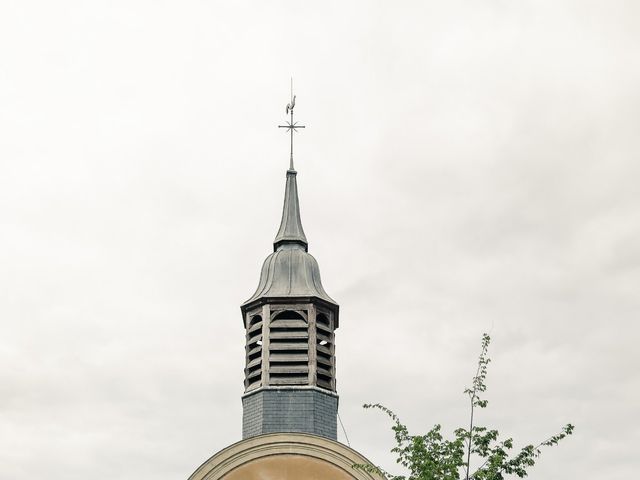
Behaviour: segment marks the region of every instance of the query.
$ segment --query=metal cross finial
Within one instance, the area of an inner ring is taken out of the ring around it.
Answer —
[[[296,96],[293,94],[292,79],[291,81],[291,99],[290,103],[286,107],[286,113],[290,115],[290,121],[285,122],[288,124],[277,126],[280,128],[285,128],[289,130],[291,139],[290,148],[290,165],[289,170],[294,171],[293,156],[293,136],[295,131],[299,128],[307,128],[303,125],[297,125],[297,122],[293,121],[293,112],[295,105]]]

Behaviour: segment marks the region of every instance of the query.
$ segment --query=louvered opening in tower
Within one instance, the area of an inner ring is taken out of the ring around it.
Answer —
[[[259,315],[253,315],[248,322],[246,337],[246,348],[245,387],[247,391],[260,386],[262,379],[262,317]]]
[[[330,390],[334,390],[334,337],[329,318],[323,313],[319,313],[316,318],[316,358],[317,386],[323,388]]]
[[[277,313],[272,319],[269,326],[269,384],[274,385],[308,385],[308,323],[301,313],[287,310]]]

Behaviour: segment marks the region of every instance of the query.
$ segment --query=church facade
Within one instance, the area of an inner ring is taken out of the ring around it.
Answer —
[[[354,450],[337,441],[338,396],[336,386],[335,333],[339,325],[339,305],[324,291],[317,261],[308,251],[308,242],[302,227],[297,185],[297,173],[293,167],[293,146],[292,142],[291,162],[286,174],[285,194],[281,223],[273,244],[273,251],[264,261],[257,290],[241,307],[243,325],[245,330],[245,357],[242,431],[243,440],[215,454],[194,472],[188,480],[381,480],[380,476],[352,468],[356,464],[370,464],[368,460]],[[295,102],[295,96],[286,111],[291,113],[290,132],[294,132],[293,109]]]

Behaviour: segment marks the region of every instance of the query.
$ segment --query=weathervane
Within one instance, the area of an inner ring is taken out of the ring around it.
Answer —
[[[295,131],[299,128],[307,128],[303,125],[297,125],[297,122],[293,122],[293,117],[296,97],[293,93],[292,79],[291,81],[291,101],[287,104],[286,109],[286,113],[290,115],[290,121],[286,122],[288,124],[277,126],[280,128],[285,128],[289,130],[291,139],[290,154],[290,165],[289,170],[294,171],[293,156],[293,136]]]

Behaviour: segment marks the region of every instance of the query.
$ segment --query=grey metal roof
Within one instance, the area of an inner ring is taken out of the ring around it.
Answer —
[[[281,224],[274,241],[274,252],[283,243],[291,242],[298,243],[304,246],[306,251],[308,244],[301,222],[296,179],[297,171],[289,169],[286,176],[286,182],[284,203]]]
[[[274,252],[268,256],[263,265],[258,288],[251,298],[244,303],[244,306],[260,298],[269,297],[317,297],[333,304],[338,305],[325,291],[321,282],[319,267],[315,258],[307,252],[308,244],[301,224],[299,203],[297,191],[296,172],[288,169],[286,178],[285,197],[281,225],[274,241]]]
[[[245,304],[250,303],[260,298],[269,297],[317,297],[333,304],[337,304],[325,291],[321,282],[319,267],[316,259],[299,244],[284,244],[279,249],[268,256],[263,265],[258,288],[254,294]]]

